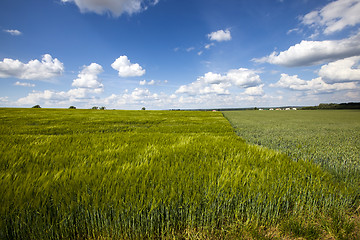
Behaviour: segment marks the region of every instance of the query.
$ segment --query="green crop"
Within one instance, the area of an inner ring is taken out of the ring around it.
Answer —
[[[338,180],[359,186],[360,182],[360,111],[356,110],[325,110],[311,111],[248,111],[224,112],[225,117],[227,117],[235,128],[237,134],[245,139],[250,143],[263,146],[283,152],[290,156],[295,161],[301,159],[313,161],[332,173]]]
[[[294,161],[284,154],[247,143],[236,135],[228,121],[218,112],[142,111],[115,111],[43,109],[0,109],[0,215],[0,239],[92,239],[103,238],[116,239],[171,238],[189,229],[220,229],[235,222],[275,223],[288,215],[317,214],[331,208],[346,209],[353,204],[354,189],[342,182],[336,181],[330,173],[310,161]]]

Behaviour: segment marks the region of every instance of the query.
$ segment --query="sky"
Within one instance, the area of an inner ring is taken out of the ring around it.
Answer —
[[[0,107],[30,107],[37,105],[48,108],[66,108],[73,106],[80,108],[89,108],[102,105],[108,109],[155,109],[233,108],[291,106],[312,106],[324,103],[360,102],[360,0],[148,0],[0,0]]]

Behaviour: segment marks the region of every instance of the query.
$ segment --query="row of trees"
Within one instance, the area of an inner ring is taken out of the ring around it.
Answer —
[[[90,109],[97,110],[104,110],[107,108],[104,106],[100,107],[96,106],[95,106]],[[39,105],[35,105],[31,108],[41,108],[41,106]],[[75,106],[71,106],[67,109],[76,109],[76,107]]]
[[[107,108],[104,106],[100,107],[96,106],[94,106],[90,109],[97,110],[104,110]],[[41,107],[40,105],[36,105],[31,108],[41,108]],[[76,109],[76,107],[74,106],[70,106],[69,109]],[[143,106],[141,110],[146,110],[145,106],[144,108]]]
[[[351,102],[347,103],[339,103],[341,104],[333,103],[324,103],[317,105],[319,106],[303,107],[300,109],[304,110],[318,110],[335,109],[360,109],[360,102]]]

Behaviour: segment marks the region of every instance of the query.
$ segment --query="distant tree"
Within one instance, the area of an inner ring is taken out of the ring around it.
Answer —
[[[145,106],[144,108],[143,106],[141,110],[146,110]]]
[[[92,107],[93,110],[97,110],[100,109],[96,106]]]
[[[254,107],[254,110],[258,110],[258,108],[256,107]]]
[[[107,107],[103,106],[98,109],[102,110],[105,110],[106,108]]]
[[[41,108],[40,105],[36,105],[31,108]]]
[[[76,109],[76,107],[74,106],[70,106],[69,109]]]

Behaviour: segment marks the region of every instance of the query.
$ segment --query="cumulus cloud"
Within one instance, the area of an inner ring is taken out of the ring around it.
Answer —
[[[64,69],[63,63],[56,58],[54,60],[50,54],[44,54],[41,62],[38,60],[32,60],[27,63],[23,63],[18,60],[8,59],[10,58],[4,58],[3,61],[0,61],[0,78],[7,78],[12,77],[20,79],[37,80],[41,80],[50,79],[59,76],[63,73]]]
[[[148,81],[144,80],[140,80],[142,81],[139,81],[139,84],[143,86],[146,85],[157,85],[166,84],[169,82],[166,80],[163,81],[159,80],[152,80]]]
[[[61,106],[62,105],[73,104],[81,102],[88,104],[90,103],[89,100],[94,100],[96,95],[101,93],[104,91],[103,86],[98,77],[99,74],[103,72],[102,66],[96,63],[92,63],[88,66],[84,66],[78,75],[78,78],[74,79],[72,85],[74,88],[67,91],[56,91],[52,90],[38,91],[34,91],[30,93],[25,97],[18,99],[16,103],[19,105],[40,104]]]
[[[111,65],[114,70],[117,70],[120,77],[130,77],[143,76],[145,73],[145,69],[142,68],[138,63],[132,64],[128,58],[128,57],[124,55],[125,56],[121,56],[112,63]]]
[[[336,83],[345,82],[356,81],[360,81],[360,68],[359,64],[360,60],[360,56],[355,56],[357,57],[352,57],[343,59],[333,62],[330,63],[321,67],[319,71],[319,76],[320,76],[328,83]]]
[[[285,74],[281,74],[281,78],[278,82],[274,84],[270,84],[270,87],[280,87],[292,90],[303,91],[307,91],[314,94],[321,93],[329,93],[342,90],[352,90],[357,88],[357,87],[356,83],[352,82],[340,83],[329,84],[323,81],[321,77],[316,78],[308,81],[300,79],[297,75],[290,76],[290,75]]]
[[[345,58],[360,55],[360,32],[355,35],[345,39],[337,40],[313,41],[308,41],[304,40],[300,42],[300,43],[290,47],[288,50],[278,53],[274,52],[268,56],[261,58],[256,58],[252,60],[259,63],[269,62],[268,63],[289,67],[303,66],[307,66],[319,64],[324,63],[329,61],[333,61]]]
[[[155,97],[158,95],[152,95],[148,89],[136,88],[135,88],[133,92],[129,95],[131,96],[133,100],[137,101],[138,100],[143,100],[147,98]]]
[[[156,107],[162,106],[164,107],[165,105],[169,106],[173,100],[169,95],[163,93],[157,94],[159,93],[151,93],[149,89],[145,88],[136,88],[131,92],[126,90],[125,93],[118,95],[114,94],[104,99],[104,104],[117,107],[122,106],[122,107],[126,106],[127,108],[134,109],[139,109],[144,106],[148,107],[149,106],[158,106]]]
[[[18,36],[22,34],[23,33],[18,30],[5,29],[7,30],[3,30],[3,31],[8,33],[14,36]]]
[[[18,99],[16,103],[19,105],[31,105],[35,104],[58,105],[66,105],[78,102],[84,102],[88,103],[90,99],[94,99],[93,94],[99,94],[104,90],[101,88],[94,89],[84,88],[77,88],[75,89],[71,89],[68,91],[55,91],[51,90],[39,91],[34,91],[28,94],[28,96]]]
[[[211,72],[206,73],[204,76],[199,77],[196,81],[189,84],[180,86],[176,91],[176,93],[184,93],[190,95],[216,94],[217,95],[226,95],[230,94],[229,89],[230,87],[235,86],[242,88],[254,87],[260,84],[261,80],[258,74],[254,70],[250,70],[245,68],[241,68],[237,69],[231,69],[224,75],[219,74]]]
[[[84,66],[82,71],[78,74],[78,78],[73,80],[72,86],[80,88],[94,88],[92,89],[99,88],[103,88],[103,84],[99,81],[98,75],[103,72],[103,70],[102,66],[96,63],[92,63],[88,66]]]
[[[323,28],[324,34],[331,34],[340,31],[349,26],[354,26],[360,23],[360,0],[338,0],[332,2],[328,4],[320,10],[313,11],[309,13],[302,17],[302,24],[317,28]]]
[[[33,92],[28,94],[26,97],[18,99],[17,102],[19,104],[27,105],[43,103],[45,101],[53,102],[64,101],[68,99],[67,94],[66,92],[60,91],[62,92],[57,92],[49,90],[46,90],[42,92],[34,91]]]
[[[253,87],[250,87],[245,90],[244,94],[251,96],[263,96],[265,94],[263,89],[264,85],[265,84],[261,84],[261,85]]]
[[[238,87],[243,88],[253,87],[259,85],[261,82],[260,76],[258,75],[256,71],[244,68],[240,68],[238,69],[233,69],[228,72],[226,76],[227,78],[230,82]]]
[[[151,1],[149,0],[94,0],[60,0],[65,3],[68,2],[72,2],[76,4],[82,13],[89,12],[94,12],[98,14],[103,14],[110,13],[113,17],[118,17],[125,13],[129,14],[129,15],[140,12],[148,8],[148,6],[155,5],[160,1],[158,0]]]
[[[208,33],[208,38],[213,41],[219,41],[217,42],[226,41],[230,41],[232,39],[231,35],[230,30],[226,29],[225,31],[223,30],[219,30],[215,32],[210,33],[209,35]]]
[[[27,83],[25,82],[21,82],[17,81],[17,83],[16,81],[14,85],[16,86],[31,87],[35,87],[35,84]]]

